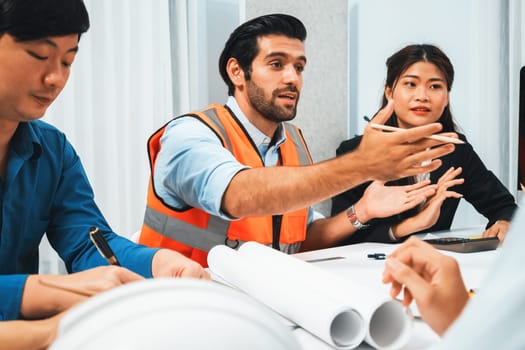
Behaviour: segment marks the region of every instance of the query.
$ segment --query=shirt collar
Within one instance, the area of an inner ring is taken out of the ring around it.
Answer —
[[[19,156],[25,159],[36,159],[40,157],[42,150],[41,142],[35,131],[31,122],[20,122],[16,130],[10,143],[11,147],[11,150],[15,152]]]
[[[231,110],[246,130],[254,143],[258,148],[262,145],[268,146],[271,142],[271,138],[267,136],[253,125],[244,114],[241,110],[236,100],[233,96],[229,96],[226,104]],[[287,139],[284,132],[282,123],[280,123],[276,131],[274,144],[278,147],[280,145]]]

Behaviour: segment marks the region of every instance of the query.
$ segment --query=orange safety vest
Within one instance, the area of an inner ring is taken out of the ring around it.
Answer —
[[[151,172],[148,191],[146,211],[139,242],[148,246],[169,248],[177,251],[207,267],[207,252],[215,245],[224,244],[236,248],[240,242],[255,241],[264,244],[272,244],[274,228],[271,215],[246,217],[239,220],[230,221],[211,215],[200,209],[192,207],[181,209],[170,207],[156,194],[153,174],[155,167],[156,158],[161,148],[160,139],[164,133],[167,123],[151,136],[148,142],[148,149]],[[219,137],[223,146],[231,152],[240,163],[253,167],[264,167],[263,162],[256,148],[240,123],[226,107],[219,105],[210,105],[203,111],[183,115],[194,117],[207,125]],[[281,164],[288,166],[312,165],[310,153],[299,129],[288,122],[283,124],[287,139],[280,147]],[[308,207],[282,215],[279,243],[280,249],[285,251],[292,246],[298,247],[305,240],[308,212]]]

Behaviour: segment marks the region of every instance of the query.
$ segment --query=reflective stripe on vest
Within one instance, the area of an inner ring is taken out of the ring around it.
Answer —
[[[233,149],[231,142],[227,133],[223,125],[219,119],[216,113],[215,109],[207,109],[202,112],[207,116],[207,117],[215,123],[215,127],[219,130],[226,144],[225,147],[232,153]]]
[[[158,232],[164,232],[163,235],[179,242],[207,252],[216,245],[225,245],[234,249],[246,242],[238,240],[233,241],[226,238],[229,222],[214,216],[210,216],[208,228],[205,230],[180,220],[174,219],[163,214],[147,206],[144,224]],[[294,254],[299,252],[301,243],[286,244],[280,243],[280,251],[289,254]],[[214,226],[214,230],[209,230],[210,226]],[[218,228],[222,226],[222,232]],[[228,223],[227,227],[223,223]],[[266,245],[271,247],[271,243]]]
[[[299,134],[297,130],[292,124],[288,123],[283,123],[286,130],[289,134],[293,142],[298,153],[299,158],[301,166],[302,165],[307,165],[311,164],[309,155],[308,155],[304,145],[302,141],[302,137]]]
[[[216,245],[226,245],[232,248],[236,248],[243,242],[238,240],[234,241],[227,239],[227,234],[230,222],[215,216],[210,216],[207,229],[203,229],[175,218],[170,217],[148,206],[146,209],[144,224],[156,231],[167,237],[178,241],[182,243],[204,251],[208,251]]]

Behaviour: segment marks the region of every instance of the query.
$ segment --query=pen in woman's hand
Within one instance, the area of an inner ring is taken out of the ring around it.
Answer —
[[[94,244],[101,255],[112,265],[121,266],[117,258],[100,230],[96,227],[91,227],[89,234],[91,240]]]

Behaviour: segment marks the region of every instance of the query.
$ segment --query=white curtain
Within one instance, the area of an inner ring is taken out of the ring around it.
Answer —
[[[219,56],[230,33],[242,21],[244,0],[169,0],[171,21],[172,61],[172,67],[174,80],[173,91],[174,111],[177,115],[191,111],[201,109],[210,103],[225,103],[227,96],[227,88],[219,74],[218,65]]]
[[[149,173],[146,143],[151,134],[173,116],[170,41],[168,0],[85,0],[92,26],[79,42],[79,52],[73,65],[70,80],[61,95],[48,111],[44,119],[64,131],[79,154],[95,192],[96,201],[114,231],[127,237],[140,228],[144,213]],[[42,271],[54,272],[56,268],[49,247],[43,242],[41,253]]]

